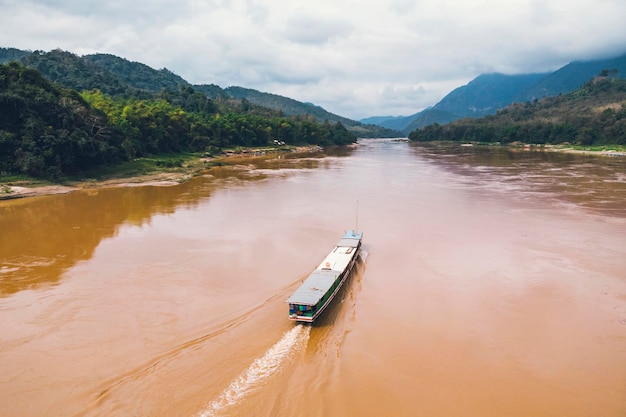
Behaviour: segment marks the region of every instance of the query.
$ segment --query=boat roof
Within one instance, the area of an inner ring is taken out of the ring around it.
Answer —
[[[292,304],[311,305],[316,305],[324,295],[331,287],[337,278],[347,267],[353,257],[360,240],[364,232],[348,231],[342,238],[333,249],[307,278],[303,283],[289,298],[287,302]]]
[[[340,273],[340,271],[321,269],[315,269],[308,277],[305,281],[289,298],[287,302],[291,304],[312,305],[310,306],[316,305],[333,284]]]
[[[359,241],[362,239],[363,233],[364,232],[359,232],[355,230],[352,230],[345,233],[345,234],[336,246],[345,246],[354,247],[358,246]]]

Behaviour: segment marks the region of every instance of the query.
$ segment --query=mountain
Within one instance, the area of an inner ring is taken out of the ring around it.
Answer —
[[[420,115],[421,111],[417,113],[409,116],[384,117],[376,116],[367,118],[362,120],[372,120],[371,123],[390,129],[399,131],[404,132],[405,128],[416,118]]]
[[[0,64],[4,64],[14,60],[18,60],[23,57],[32,53],[31,51],[27,51],[21,50],[14,48],[8,48],[0,47]]]
[[[134,62],[109,54],[93,54],[83,56],[84,60],[99,67],[105,68],[123,80],[125,83],[138,89],[153,92],[159,92],[168,89],[175,91],[181,86],[189,87],[191,84],[165,68],[156,70],[142,63]]]
[[[247,100],[252,103],[273,109],[278,110],[286,116],[310,115],[320,122],[330,121],[331,122],[339,122],[343,125],[350,131],[359,137],[399,137],[403,135],[398,131],[373,124],[366,124],[333,114],[318,106],[311,103],[305,103],[289,98],[274,94],[261,92],[253,89],[233,86],[224,89],[225,94],[229,97],[242,100]]]
[[[500,110],[494,115],[490,115],[480,118],[467,118],[455,121],[445,125],[432,124],[413,131],[409,135],[410,139],[416,141],[434,141],[487,142],[509,143],[516,142],[546,144],[554,144],[568,142],[586,146],[591,145],[626,144],[626,79],[613,78],[607,74],[593,78],[580,88],[570,93],[521,103],[514,103]]]
[[[79,91],[97,89],[107,94],[127,96],[133,95],[145,97],[144,91],[128,83],[121,77],[110,71],[72,53],[57,49],[49,52],[35,51],[21,57],[18,61],[25,66],[36,70],[42,74],[48,79],[64,87]]]
[[[410,116],[386,120],[377,124],[389,128],[400,130],[406,134],[415,129],[433,123],[444,124],[465,117],[479,117],[489,114],[493,114],[498,109],[511,103],[519,96],[520,92],[526,90],[548,74],[509,75],[494,73],[480,75],[466,85],[455,89],[434,106]]]
[[[410,132],[421,127],[436,123],[441,124],[446,124],[454,121],[460,118],[457,114],[435,108],[429,108],[417,114],[418,116],[408,121],[410,122],[400,130],[408,134]]]
[[[97,89],[106,94],[115,96],[148,98],[155,94],[178,95],[185,95],[184,90],[192,89],[196,92],[201,93],[213,100],[226,102],[231,100],[230,107],[237,105],[244,100],[260,108],[257,113],[263,113],[260,107],[267,108],[278,115],[311,117],[322,123],[326,121],[333,123],[339,122],[355,135],[361,137],[396,137],[403,136],[400,132],[373,124],[365,124],[330,113],[321,107],[310,103],[303,103],[283,96],[235,86],[224,89],[214,84],[193,85],[165,68],[157,70],[141,63],[131,61],[109,54],[95,54],[80,56],[58,49],[48,52],[36,51],[32,52],[19,50],[14,48],[0,48],[0,63],[17,60],[24,65],[37,70],[49,79],[65,87],[80,91]]]
[[[493,114],[499,109],[519,99],[520,93],[525,91],[544,78],[548,74],[533,74],[509,75],[494,73],[480,75],[465,86],[460,87],[454,90],[433,107],[433,110],[443,111],[463,117],[481,117],[488,114]]]
[[[604,70],[609,70],[616,69],[618,73],[612,74],[618,78],[626,78],[626,54],[618,57],[600,60],[588,61],[576,61],[571,63],[548,75],[522,93],[517,101],[530,101],[536,98],[556,96],[560,94],[567,93],[579,88],[590,79],[598,75]]]
[[[611,75],[620,78],[626,78],[626,54],[617,57],[606,59],[582,62],[573,62],[568,64],[556,71],[549,73],[510,75],[496,73],[480,75],[466,85],[453,90],[434,106],[410,116],[377,122],[381,126],[400,130],[406,134],[415,129],[434,123],[445,124],[458,119],[480,117],[490,114],[495,114],[497,110],[515,102],[525,102],[546,97],[558,96],[575,90],[592,78],[598,75],[604,70],[618,70]]]
[[[404,118],[404,116],[374,116],[366,118],[358,120],[362,123],[367,124],[378,124],[395,120]]]
[[[278,143],[292,145],[346,145],[356,142],[357,138],[340,123],[319,123],[311,117],[282,117],[278,111],[256,106],[243,101],[216,103],[189,87],[181,86],[177,92],[166,90],[156,94],[145,93],[147,97],[104,94],[100,89],[84,90],[80,92],[52,81],[36,69],[12,61],[7,64],[0,64],[0,176],[16,174],[58,180],[70,175],[82,176],[96,167],[116,165],[121,162],[143,157],[153,157],[165,153],[200,152],[214,154],[225,148],[267,146]],[[97,74],[90,74],[92,64],[69,56],[63,61],[37,61],[45,69],[68,69],[68,73],[58,72],[58,79],[66,83],[86,83],[98,79]],[[85,73],[72,72],[78,68],[85,69]],[[102,71],[102,77],[115,77]]]
[[[350,125],[356,122],[328,112],[321,107],[308,103],[299,102],[293,99],[274,94],[261,92],[253,89],[232,86],[224,89],[225,93],[230,97],[241,100],[245,99],[252,103],[278,110],[287,116],[291,116],[307,114],[313,116],[319,121],[338,121],[345,125]]]
[[[0,65],[0,173],[21,173],[36,177],[45,177],[56,179],[63,173],[73,173],[99,164],[114,163],[120,160],[121,135],[111,129],[105,118],[100,112],[90,107],[76,91],[62,88],[53,83],[36,70],[20,65],[16,62]]]

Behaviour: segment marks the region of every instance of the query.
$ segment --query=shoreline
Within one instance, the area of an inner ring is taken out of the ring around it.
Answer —
[[[146,174],[116,177],[98,180],[83,179],[85,180],[70,181],[65,184],[30,184],[26,181],[17,185],[0,183],[0,201],[60,194],[68,194],[75,191],[94,188],[156,186],[173,186],[184,182],[211,169],[210,163],[219,166],[233,166],[240,165],[239,161],[266,157],[282,153],[296,155],[300,154],[305,157],[312,152],[323,152],[322,148],[316,145],[295,147],[287,151],[278,151],[274,149],[244,149],[238,152],[228,150],[218,157],[207,158],[203,157],[193,158],[191,163],[185,167],[174,171],[162,169]],[[559,147],[554,145],[510,144],[505,146],[525,151],[535,151],[554,152],[609,157],[626,158],[626,151],[606,150],[585,150],[568,147]],[[480,146],[483,144],[471,143],[461,143],[458,145],[465,147]],[[197,164],[204,164],[200,168]]]
[[[557,152],[569,153],[574,154],[581,154],[598,156],[617,157],[626,157],[626,152],[622,151],[606,150],[600,151],[586,150],[582,150],[570,148],[565,148],[563,149],[549,149],[549,150]]]
[[[64,184],[37,184],[35,179],[30,185],[28,181],[15,181],[15,184],[0,182],[0,201],[60,194],[67,194],[84,189],[123,187],[156,186],[172,186],[180,184],[206,172],[213,166],[233,166],[242,165],[240,161],[274,156],[280,153],[284,153],[304,157],[313,152],[322,152],[322,148],[316,145],[311,146],[299,146],[286,151],[278,151],[274,149],[245,149],[239,152],[225,151],[222,155],[215,157],[202,157],[192,158],[186,166],[174,170],[158,169],[151,173],[127,176],[113,177],[97,180],[84,179],[84,180],[69,181]]]
[[[626,157],[626,150],[617,150],[605,149],[599,150],[581,149],[577,149],[568,145],[537,144],[513,144],[507,146],[521,148],[524,150],[535,150],[553,152],[557,152],[574,154],[598,156],[621,157]]]
[[[179,184],[193,176],[186,173],[163,173],[141,175],[130,177],[111,179],[96,181],[85,181],[73,182],[68,185],[57,184],[31,185],[26,184],[22,185],[8,185],[0,184],[0,201],[49,195],[68,194],[75,191],[98,188],[123,187],[150,186],[171,186]]]
[[[478,147],[482,146],[491,147],[505,147],[512,150],[523,151],[548,152],[554,152],[594,156],[617,157],[626,157],[626,147],[622,150],[602,149],[603,150],[577,149],[570,146],[546,144],[529,144],[516,142],[508,144],[494,143],[468,142],[453,142],[443,141],[445,142],[432,141],[423,143],[438,143],[455,144],[460,147]]]

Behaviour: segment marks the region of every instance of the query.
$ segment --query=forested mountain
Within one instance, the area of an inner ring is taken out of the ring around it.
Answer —
[[[180,86],[192,87],[190,83],[165,68],[156,70],[142,63],[134,62],[109,54],[93,54],[83,56],[82,59],[99,67],[106,69],[120,78],[127,84],[137,89],[157,93],[168,89],[174,91],[178,90]]]
[[[277,95],[240,87],[229,87],[225,89],[213,84],[193,85],[167,69],[156,70],[142,63],[134,62],[109,54],[94,54],[81,57],[67,51],[55,50],[48,52],[35,51],[31,52],[5,48],[0,48],[0,63],[16,60],[29,67],[36,69],[49,79],[66,87],[79,91],[97,89],[107,94],[118,96],[147,98],[154,94],[164,93],[170,96],[183,89],[193,88],[196,92],[204,94],[215,102],[234,104],[233,100],[245,101],[244,106],[253,105],[260,111],[260,107],[273,110],[275,115],[296,116],[311,116],[321,123],[328,121],[333,123],[340,122],[354,134],[360,137],[397,137],[403,135],[399,132],[379,126],[360,123],[328,112],[321,107]]]
[[[256,90],[240,87],[232,86],[226,88],[225,91],[228,96],[239,99],[245,99],[253,103],[279,110],[285,115],[290,116],[304,114],[310,114],[320,120],[328,120],[339,121],[343,123],[352,122],[351,120],[329,113],[322,108],[309,103],[303,103],[292,99],[277,95],[268,93],[264,93]]]
[[[484,74],[479,76],[466,85],[455,89],[434,106],[416,114],[405,118],[392,125],[399,130],[408,133],[416,129],[433,123],[444,124],[466,117],[481,117],[489,114],[493,114],[499,109],[519,99],[520,91],[524,91],[546,75],[543,74],[508,75],[494,73],[496,74]]]
[[[575,61],[546,76],[521,93],[519,97],[513,100],[517,102],[530,101],[536,98],[550,97],[576,90],[586,82],[592,78],[599,75],[603,70],[608,70],[610,76],[618,78],[626,78],[626,54],[617,57],[608,59],[584,62],[582,61]]]
[[[91,108],[77,92],[60,88],[45,78],[37,71],[13,62],[6,65],[0,65],[0,173],[25,173],[29,175],[54,179],[64,172],[75,172],[96,165],[119,161],[121,157],[120,153],[121,135],[113,130],[102,113]]]
[[[34,68],[26,67],[14,61],[0,66],[0,174],[21,173],[36,177],[55,179],[65,175],[78,174],[95,166],[113,164],[120,161],[167,152],[200,151],[215,151],[221,148],[237,146],[268,146],[276,141],[296,145],[302,144],[339,145],[352,143],[357,139],[340,123],[319,123],[314,118],[305,116],[283,117],[279,112],[239,100],[215,102],[188,86],[180,85],[176,91],[166,89],[156,94],[131,87],[113,73],[93,70],[93,64],[64,53],[59,54],[63,59],[37,60],[42,54],[35,53],[25,57],[35,60],[35,64],[53,74],[58,81],[54,83]],[[81,93],[62,85],[74,85],[84,87]],[[105,93],[95,86],[100,86],[110,92]],[[66,73],[63,68],[73,69]]]
[[[360,120],[361,123],[370,124],[380,124],[385,122],[389,122],[395,120],[404,118],[404,116],[371,116],[373,117],[368,117]]]
[[[545,77],[547,74],[534,74],[508,75],[496,73],[492,74],[484,74],[477,77],[465,86],[455,89],[434,106],[432,110],[443,111],[463,117],[481,117],[489,114],[493,114],[499,109],[513,102],[527,101],[524,92]],[[598,74],[599,70],[585,79],[585,81]],[[582,82],[572,88],[578,88]]]
[[[8,48],[0,47],[0,65],[14,60],[18,60],[23,57],[32,53],[29,51],[20,50],[15,48]]]
[[[573,62],[552,73],[509,75],[495,73],[480,75],[466,85],[453,90],[434,106],[405,118],[388,120],[376,123],[382,126],[399,130],[407,134],[411,131],[432,123],[445,124],[458,119],[469,117],[480,117],[490,114],[495,114],[497,110],[512,103],[530,101],[541,98],[555,96],[573,91],[590,79],[598,75],[604,70],[616,70],[611,75],[618,78],[626,78],[626,54],[619,57],[608,59],[583,62]]]
[[[229,97],[244,99],[261,106],[278,110],[287,116],[304,115],[302,114],[310,115],[322,122],[327,120],[333,122],[340,122],[348,129],[360,137],[399,137],[403,134],[393,129],[383,128],[374,124],[366,124],[342,117],[328,112],[321,107],[310,103],[305,103],[281,96],[273,94],[260,92],[256,90],[240,87],[229,87],[224,90]]]
[[[455,121],[446,125],[432,124],[411,132],[409,138],[414,141],[443,141],[507,143],[516,142],[547,144],[554,144],[567,142],[582,145],[626,144],[626,79],[613,78],[608,74],[604,74],[587,82],[579,89],[568,94],[519,103],[512,104],[500,110],[496,114],[474,119],[470,118]]]
[[[115,74],[94,64],[89,61],[74,54],[60,50],[53,50],[49,52],[35,51],[20,58],[19,62],[23,65],[35,69],[48,79],[64,87],[79,91],[97,89],[107,94],[125,96],[138,96],[144,98],[151,96],[140,89],[133,86]]]
[[[409,124],[400,129],[403,132],[410,132],[420,127],[425,126],[436,123],[441,124],[446,124],[459,119],[459,115],[447,111],[434,108],[431,108],[426,110],[419,113],[415,119],[411,120]]]

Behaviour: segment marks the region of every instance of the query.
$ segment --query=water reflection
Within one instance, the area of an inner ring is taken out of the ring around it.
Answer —
[[[202,198],[207,198],[208,194],[196,194],[187,192],[192,184],[184,184],[177,187],[145,187],[98,189],[75,192],[69,195],[51,196],[5,202],[0,207],[0,282],[0,294],[9,294],[45,283],[49,284],[57,282],[62,272],[79,261],[89,259],[101,240],[115,236],[120,226],[124,224],[141,225],[149,222],[152,215],[173,213],[180,204],[194,205]]]
[[[414,144],[411,148],[413,153],[459,176],[476,191],[488,190],[509,193],[521,203],[527,200],[535,204],[539,199],[551,204],[573,209],[581,208],[592,213],[626,218],[626,160],[622,158],[615,158],[583,154],[573,154],[560,152],[539,150],[528,150],[504,147],[444,145],[440,144]]]
[[[139,226],[150,223],[152,216],[170,214],[182,207],[192,207],[209,198],[214,190],[234,181],[248,181],[262,180],[271,175],[279,175],[297,169],[314,169],[324,166],[324,154],[312,153],[307,155],[274,155],[261,158],[232,158],[226,166],[213,167],[200,176],[180,185],[167,187],[152,186],[93,189],[75,192],[68,195],[57,195],[16,200],[0,201],[0,296],[39,286],[58,283],[62,273],[80,261],[90,259],[101,241],[115,236],[121,226],[127,224]]]
[[[547,205],[534,175],[566,171],[577,175],[605,160],[565,162],[536,161],[545,168],[530,167],[529,154],[507,155],[457,147],[446,153],[395,141],[364,140],[349,158],[311,156],[301,165],[285,157],[275,161],[238,160],[236,167],[210,169],[207,176],[173,188],[98,190],[93,194],[31,199],[0,206],[32,211],[31,228],[46,227],[43,216],[53,213],[60,225],[43,232],[76,233],[49,250],[49,257],[65,254],[76,264],[63,273],[53,272],[60,284],[0,297],[0,361],[3,365],[0,386],[0,416],[72,415],[89,416],[198,416],[247,372],[238,402],[220,415],[311,415],[363,417],[429,415],[475,417],[567,415],[624,416],[624,387],[625,257],[626,220],[588,214],[572,201],[573,214]],[[294,325],[288,321],[286,300],[336,241],[337,232],[353,225],[355,200],[360,201],[359,224],[365,233],[364,249],[371,254],[345,285],[339,298],[310,330],[306,347],[295,347],[287,360],[275,346],[293,347],[283,339]],[[249,391],[267,360],[281,368]],[[12,249],[2,234],[2,262],[7,248],[16,256],[29,248]],[[13,227],[11,236],[32,231],[3,221],[1,227]],[[13,222],[24,220],[14,213]]]

